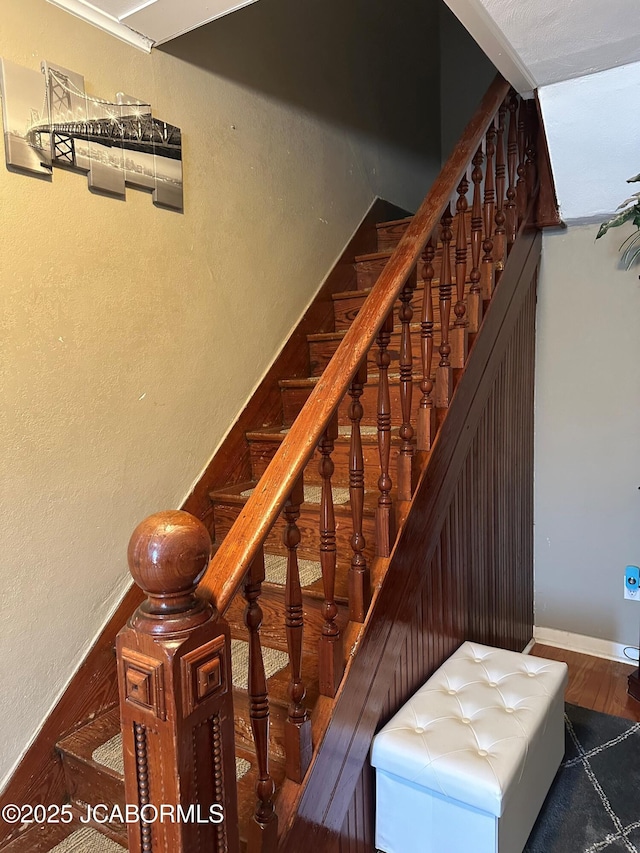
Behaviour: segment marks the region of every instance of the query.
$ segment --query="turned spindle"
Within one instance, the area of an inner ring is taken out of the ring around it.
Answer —
[[[452,283],[451,278],[451,270],[450,247],[452,236],[451,224],[452,220],[450,205],[448,205],[441,219],[441,229],[442,253],[439,292],[441,339],[439,350],[440,360],[436,372],[435,403],[437,407],[445,408],[449,406],[453,393],[452,369],[450,360],[451,348],[449,341],[449,331]]]
[[[507,107],[504,102],[499,109],[496,143],[496,203],[494,245],[495,281],[497,285],[503,270],[506,260],[506,217],[504,208],[505,200],[506,176],[506,165],[504,143],[504,139]]]
[[[432,396],[434,385],[432,376],[434,314],[432,289],[433,285],[434,271],[433,262],[436,250],[436,239],[431,236],[422,256],[424,264],[423,270],[424,292],[420,328],[422,377],[420,387],[422,394],[417,415],[417,451],[427,451],[431,449],[436,432],[436,413]]]
[[[364,622],[371,601],[370,573],[364,553],[366,543],[363,533],[364,489],[364,461],[361,432],[361,422],[363,415],[363,407],[360,399],[367,380],[367,362],[365,358],[358,369],[350,385],[349,392],[351,399],[349,414],[351,429],[349,460],[349,484],[352,521],[352,530],[351,545],[353,553],[348,576],[349,606],[349,617],[351,621]]]
[[[334,471],[334,465],[331,456],[338,433],[337,415],[334,413],[326,427],[318,445],[320,455],[319,470],[321,481],[320,527],[320,559],[322,571],[324,598],[322,609],[323,622],[319,644],[319,687],[322,695],[334,697],[340,683],[344,669],[343,642],[336,620],[338,611],[335,599],[335,580],[337,559],[335,518],[331,479]]]
[[[260,631],[263,615],[259,602],[262,584],[265,578],[264,553],[261,547],[249,567],[244,586],[245,607],[244,620],[249,634],[249,666],[248,679],[249,715],[256,753],[258,771],[255,791],[256,803],[253,819],[249,825],[247,846],[249,853],[272,853],[276,848],[278,823],[273,802],[276,787],[269,769],[269,703],[266,677],[260,638]]]
[[[519,225],[526,215],[527,197],[526,162],[527,132],[527,108],[526,101],[520,99],[519,104],[517,126],[518,157],[516,194],[518,221]]]
[[[398,500],[405,501],[411,500],[412,492],[412,468],[415,449],[413,440],[414,430],[411,421],[411,417],[413,386],[413,361],[411,335],[411,323],[413,316],[412,299],[417,283],[417,268],[414,268],[400,294],[400,302],[399,317],[401,324],[401,338],[399,360],[400,401],[401,406],[402,422],[399,431],[401,444],[398,457],[398,481],[397,486]]]
[[[302,658],[304,623],[303,603],[297,551],[302,536],[297,523],[300,516],[300,507],[304,500],[303,478],[299,477],[283,507],[285,526],[283,534],[283,543],[287,552],[287,570],[285,590],[285,622],[288,654],[290,663],[289,704],[285,730],[286,776],[299,784],[304,777],[312,757],[311,721],[305,705],[306,691],[302,676]]]
[[[376,361],[378,369],[377,429],[380,470],[378,488],[380,493],[376,510],[376,556],[389,557],[395,538],[395,513],[391,496],[392,480],[389,472],[391,443],[391,408],[388,371],[390,360],[388,349],[393,328],[394,317],[391,311],[378,332]]]
[[[466,218],[468,207],[466,196],[469,184],[465,173],[457,188],[458,198],[456,204],[456,242],[454,255],[455,259],[456,297],[454,308],[455,321],[453,329],[449,332],[449,342],[451,346],[451,352],[450,361],[453,368],[463,369],[468,355],[468,325],[466,316],[465,293],[468,252],[466,229]]]
[[[472,181],[473,185],[473,194],[471,224],[471,244],[472,266],[470,277],[470,288],[467,301],[467,307],[468,329],[470,333],[477,333],[482,319],[482,296],[480,262],[483,222],[482,212],[481,185],[483,177],[482,166],[484,159],[482,147],[479,147],[473,159]]]
[[[495,188],[494,159],[496,151],[496,132],[495,123],[493,120],[486,134],[486,168],[485,172],[483,214],[484,229],[483,252],[481,274],[483,302],[488,302],[492,296],[495,283],[493,249],[494,251],[493,236],[496,197]]]

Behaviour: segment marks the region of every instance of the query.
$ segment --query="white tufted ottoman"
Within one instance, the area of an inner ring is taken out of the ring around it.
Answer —
[[[567,666],[561,663],[465,642],[403,707],[374,738],[371,760],[376,769],[376,847],[385,853],[521,853],[564,753],[564,692],[567,681]]]

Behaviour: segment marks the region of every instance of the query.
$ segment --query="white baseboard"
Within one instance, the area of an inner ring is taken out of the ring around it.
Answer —
[[[534,641],[539,643],[619,662],[633,664],[634,660],[625,655],[624,649],[635,650],[633,646],[627,646],[610,641],[554,629],[534,626]]]

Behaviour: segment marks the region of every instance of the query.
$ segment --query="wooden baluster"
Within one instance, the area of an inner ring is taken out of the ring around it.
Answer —
[[[322,480],[321,491],[320,522],[320,556],[322,571],[324,595],[324,602],[322,610],[324,620],[319,645],[319,688],[322,695],[334,697],[340,683],[344,668],[343,641],[336,621],[337,607],[335,600],[336,546],[335,518],[331,480],[334,470],[334,464],[331,458],[338,432],[337,414],[333,414],[318,444],[320,454],[319,471]]]
[[[526,169],[527,194],[528,199],[533,196],[538,179],[537,172],[537,164],[536,137],[538,125],[538,120],[535,100],[526,101],[527,107],[527,128]]]
[[[507,239],[507,252],[509,252],[516,239],[518,227],[518,215],[516,198],[517,194],[516,180],[518,157],[517,122],[516,114],[517,108],[517,98],[514,93],[509,99],[508,108],[510,113],[508,134],[507,151],[508,180],[507,199],[505,206]]]
[[[367,362],[364,358],[351,383],[349,391],[351,398],[349,413],[351,425],[349,476],[350,499],[353,531],[351,541],[353,553],[348,578],[349,602],[349,617],[351,621],[364,622],[371,601],[370,574],[364,553],[366,543],[363,534],[364,480],[364,461],[361,434],[361,420],[363,416],[363,408],[360,401],[367,378]]]
[[[454,308],[455,318],[454,328],[450,333],[451,355],[450,360],[453,368],[463,369],[468,355],[468,326],[466,317],[465,294],[468,249],[466,234],[466,214],[468,207],[466,196],[469,184],[465,173],[457,188],[458,198],[456,204],[457,236],[455,254],[456,301]]]
[[[195,595],[195,585],[209,563],[211,543],[206,527],[186,512],[173,511],[154,514],[136,527],[129,544],[129,565],[134,580],[148,596],[116,638],[123,745],[126,802],[141,806],[167,803],[187,811],[195,803],[206,822],[148,822],[128,823],[128,849],[134,853],[192,853],[195,849],[239,853],[231,664],[229,628],[210,604]],[[223,820],[216,824],[207,821],[217,803]]]
[[[483,222],[482,211],[481,191],[483,155],[482,147],[479,147],[473,159],[472,183],[474,188],[473,195],[471,225],[471,241],[472,269],[470,275],[471,283],[467,303],[468,331],[475,334],[479,329],[482,318],[482,291],[480,283],[481,278],[480,267],[480,258]]]
[[[518,178],[516,187],[517,197],[518,224],[522,222],[526,214],[527,200],[526,161],[526,143],[527,139],[526,126],[526,113],[527,109],[525,100],[520,98],[518,112],[517,134],[518,146],[518,161],[517,172]]]
[[[439,349],[440,361],[436,371],[436,378],[435,401],[437,407],[449,407],[453,393],[452,370],[450,360],[451,347],[449,343],[449,329],[452,285],[451,275],[450,245],[452,237],[451,225],[452,219],[450,206],[449,204],[441,220],[442,257],[439,290],[441,333],[441,343]]]
[[[401,445],[398,458],[398,500],[405,501],[410,501],[412,496],[412,471],[415,448],[413,440],[414,430],[411,424],[411,417],[413,386],[413,361],[411,335],[411,323],[413,316],[413,309],[411,303],[417,283],[417,268],[414,268],[407,280],[400,295],[400,302],[399,317],[401,324],[401,339],[399,361],[400,385],[400,400],[402,416],[402,424],[399,430]]]
[[[495,282],[493,256],[493,234],[495,211],[494,157],[496,150],[495,144],[496,138],[495,122],[492,122],[486,134],[486,154],[487,160],[485,173],[483,214],[484,218],[484,232],[482,270],[481,275],[483,300],[487,301],[491,299],[493,293]]]
[[[379,373],[377,407],[377,432],[381,474],[378,481],[378,486],[380,493],[376,510],[376,556],[389,557],[395,540],[395,515],[391,495],[392,481],[389,473],[391,440],[391,410],[388,371],[390,360],[388,349],[394,321],[392,310],[385,320],[378,334],[377,341],[378,346],[377,365]]]
[[[431,449],[436,432],[436,412],[431,394],[433,390],[434,384],[431,378],[433,354],[433,338],[434,316],[432,286],[434,275],[433,261],[436,250],[436,240],[431,237],[423,253],[424,268],[423,277],[424,285],[421,321],[421,350],[422,372],[421,388],[422,394],[417,416],[417,451],[427,451]]]
[[[506,115],[506,102],[499,109],[498,118],[496,152],[496,204],[494,242],[495,280],[497,284],[504,269],[506,258],[506,217],[504,209],[506,180],[506,166],[504,144],[504,139]]]
[[[297,552],[301,537],[297,524],[300,514],[300,507],[304,500],[303,478],[299,477],[284,506],[285,529],[283,533],[283,542],[287,550],[287,573],[285,591],[285,620],[288,652],[290,663],[290,673],[288,718],[285,725],[286,776],[299,784],[304,778],[312,757],[312,743],[311,722],[304,701],[306,692],[302,676],[302,656],[304,623],[303,606]]]
[[[262,584],[265,576],[264,553],[261,547],[247,573],[244,588],[244,596],[247,603],[244,617],[249,636],[249,669],[248,678],[249,712],[258,769],[258,779],[256,785],[256,806],[253,818],[249,826],[247,847],[248,853],[276,853],[278,820],[273,805],[275,786],[269,770],[269,706],[267,686],[260,637],[260,629],[263,614],[259,602]]]

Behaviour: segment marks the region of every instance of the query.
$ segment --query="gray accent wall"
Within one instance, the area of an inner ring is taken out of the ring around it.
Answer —
[[[439,5],[439,22],[440,44],[441,157],[443,163],[452,151],[467,123],[472,116],[496,73],[496,68],[444,2]]]
[[[537,328],[535,469],[535,625],[634,646],[639,643],[640,603],[623,600],[623,575],[626,564],[640,565],[640,371],[638,363],[638,329],[640,321],[640,289],[637,270],[620,270],[618,247],[628,232],[618,228],[596,243],[597,224],[545,231],[540,274]]]

